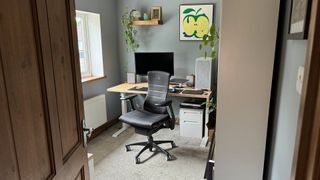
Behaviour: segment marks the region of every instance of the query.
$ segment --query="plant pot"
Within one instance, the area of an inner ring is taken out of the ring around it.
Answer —
[[[212,58],[208,57],[207,58],[203,57],[201,57],[196,59],[195,72],[195,88],[198,89],[206,89],[211,90],[213,82],[212,84],[213,77],[212,79],[213,71],[213,63]]]

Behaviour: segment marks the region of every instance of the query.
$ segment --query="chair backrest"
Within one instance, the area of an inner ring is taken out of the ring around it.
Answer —
[[[162,102],[166,100],[168,94],[170,78],[170,74],[165,72],[159,71],[152,71],[148,72],[148,94],[146,98],[143,106],[145,110],[150,112],[163,114],[168,113],[166,107],[158,107],[154,106],[154,104]]]

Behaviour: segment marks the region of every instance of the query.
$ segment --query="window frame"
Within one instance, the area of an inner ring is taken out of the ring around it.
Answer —
[[[76,12],[76,18],[81,18],[83,23],[82,27],[83,35],[83,45],[85,46],[84,50],[86,54],[86,58],[85,59],[87,66],[87,70],[86,72],[82,72],[81,70],[81,77],[84,78],[92,77],[92,64],[90,48],[90,40],[88,24],[88,16],[85,12],[77,11]],[[78,49],[79,53],[79,62],[80,60],[80,49]],[[78,42],[79,44],[79,39]],[[80,64],[81,66],[81,61]],[[78,26],[77,27],[78,29]]]

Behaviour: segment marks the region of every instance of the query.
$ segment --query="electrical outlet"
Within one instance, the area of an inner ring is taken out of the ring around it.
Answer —
[[[304,68],[303,66],[299,66],[298,71],[296,85],[296,89],[299,95],[301,95],[303,83],[304,72]]]

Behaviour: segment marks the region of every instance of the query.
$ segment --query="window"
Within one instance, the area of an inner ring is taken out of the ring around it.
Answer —
[[[76,20],[77,24],[78,42],[79,53],[80,65],[82,77],[85,77],[92,76],[91,71],[91,64],[90,57],[89,44],[88,27],[87,29],[88,25],[87,19],[88,21],[87,15],[84,13],[77,13]]]
[[[104,77],[103,62],[102,50],[101,35],[100,15],[95,13],[91,13],[82,11],[76,11],[76,18],[78,38],[79,57],[80,63],[81,75],[83,80],[89,78],[91,79],[96,77],[99,78]]]

